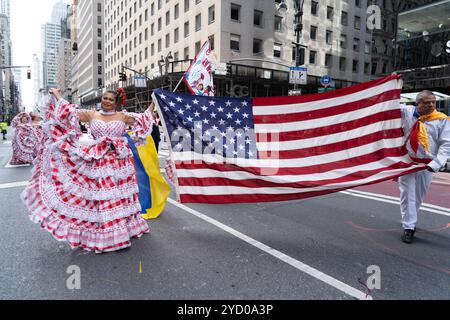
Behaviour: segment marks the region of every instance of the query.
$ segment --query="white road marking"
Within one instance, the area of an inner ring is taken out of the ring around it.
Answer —
[[[8,169],[11,168],[27,167],[31,166],[31,164],[27,164],[15,165],[11,165],[8,161],[8,164],[4,167]]]
[[[397,197],[394,197],[385,195],[366,192],[361,191],[357,190],[348,190],[346,191],[341,191],[340,193],[356,197],[359,197],[374,200],[387,203],[399,205],[401,200]],[[450,208],[447,208],[434,205],[425,203],[423,203],[420,209],[424,211],[430,212],[446,216],[450,216]]]
[[[362,300],[372,300],[371,296],[336,279],[314,268],[283,253],[241,233],[240,232],[217,221],[197,211],[177,202],[174,200],[169,198],[168,202],[177,207],[211,224],[236,237],[284,262],[305,273],[355,298]]]
[[[7,189],[12,188],[23,187],[28,185],[28,181],[21,181],[23,182],[18,182],[8,183],[0,184],[0,189]]]

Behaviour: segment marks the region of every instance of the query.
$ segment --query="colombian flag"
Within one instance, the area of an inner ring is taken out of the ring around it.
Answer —
[[[139,189],[139,196],[142,209],[142,217],[147,220],[158,218],[164,209],[166,203],[170,192],[170,187],[161,174],[156,148],[152,137],[148,136],[146,144],[137,147],[129,134],[125,134],[133,154],[135,165]]]

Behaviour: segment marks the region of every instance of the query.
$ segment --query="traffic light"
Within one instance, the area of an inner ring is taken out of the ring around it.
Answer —
[[[226,66],[227,71],[227,75],[231,75],[232,73],[232,67],[231,63],[227,63]]]
[[[125,73],[119,73],[119,81],[125,81],[123,82],[127,81],[127,77]]]
[[[298,49],[296,59],[296,66],[301,66],[305,64],[305,48],[303,47],[298,47]]]
[[[27,79],[31,79],[31,71],[29,68],[27,71]]]

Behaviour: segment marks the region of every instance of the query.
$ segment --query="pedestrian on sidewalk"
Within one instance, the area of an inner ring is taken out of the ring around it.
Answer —
[[[6,121],[2,121],[1,123],[0,121],[0,129],[3,136],[3,140],[8,140],[6,139],[7,129],[8,125]]]
[[[400,192],[400,205],[403,230],[402,241],[406,243],[412,243],[415,234],[418,217],[418,212],[426,195],[432,179],[433,173],[438,172],[450,156],[450,118],[446,115],[436,110],[436,98],[432,91],[425,90],[418,94],[416,100],[416,106],[401,105],[403,125],[406,134],[409,134],[407,148],[410,155],[415,161],[428,164],[425,170],[400,177],[398,180]]]

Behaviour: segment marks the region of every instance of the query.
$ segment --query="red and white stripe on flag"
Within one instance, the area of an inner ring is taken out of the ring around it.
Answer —
[[[406,138],[403,133],[400,106],[400,97],[402,82],[399,76],[394,75],[384,78],[327,93],[287,97],[253,98],[253,112],[257,141],[258,159],[230,159],[198,154],[191,152],[174,152],[178,185],[177,192],[182,203],[244,203],[294,200],[323,195],[363,185],[372,184],[391,179],[423,169],[423,164],[417,164],[409,157],[405,145]],[[183,159],[195,159],[196,161],[183,161]]]

